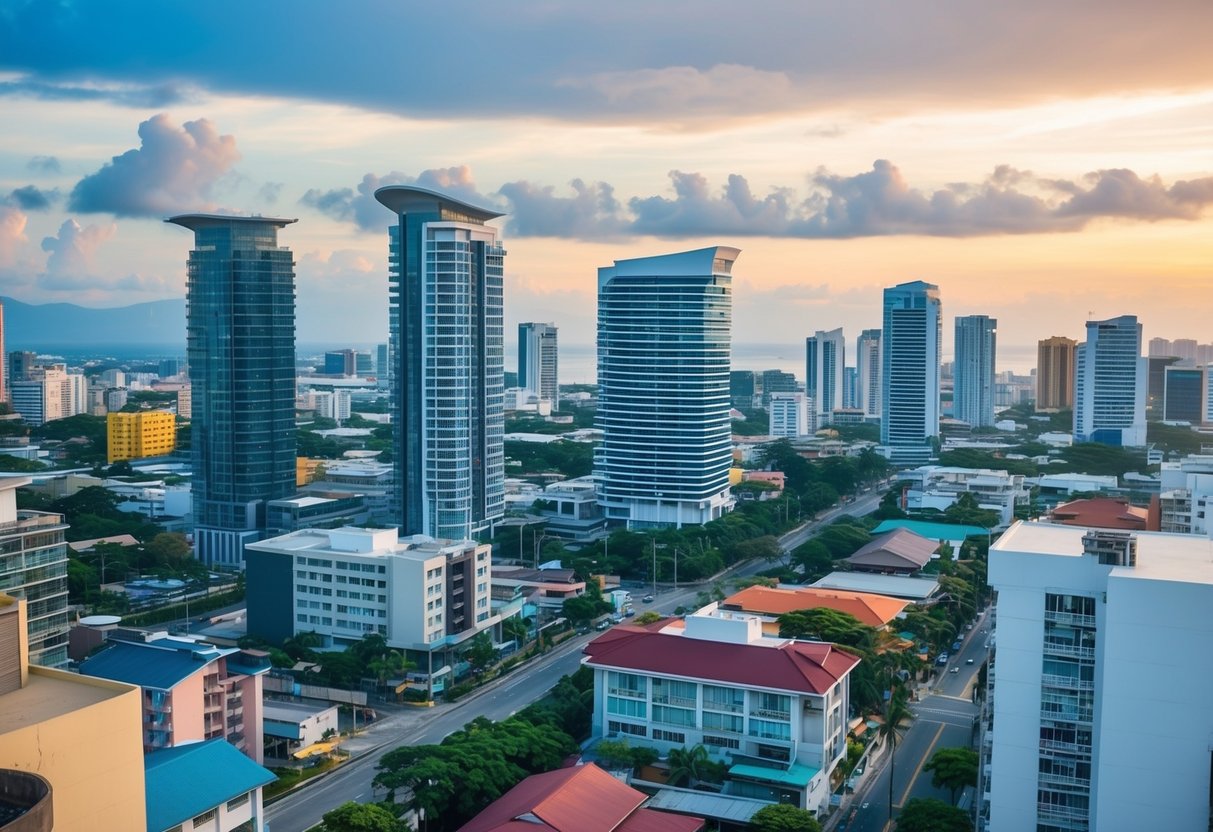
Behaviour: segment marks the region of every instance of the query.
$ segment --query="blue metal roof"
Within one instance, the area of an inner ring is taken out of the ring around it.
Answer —
[[[145,756],[145,795],[148,832],[162,832],[189,820],[232,799],[275,780],[276,775],[248,758],[224,739],[213,739],[153,752]]]
[[[904,528],[929,539],[942,541],[959,540],[974,536],[985,537],[990,534],[989,530],[980,526],[941,523],[916,520],[885,520],[871,532],[874,536],[900,528]]]
[[[157,689],[168,690],[217,659],[238,652],[234,649],[219,649],[212,646],[179,639],[163,638],[145,643],[113,641],[110,646],[85,660],[80,667],[81,674]]]

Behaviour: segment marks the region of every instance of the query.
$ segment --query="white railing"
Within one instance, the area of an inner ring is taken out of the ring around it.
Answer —
[[[1082,647],[1075,645],[1046,641],[1044,644],[1044,652],[1049,653],[1080,658],[1095,658],[1095,649],[1090,647]]]
[[[1080,626],[1089,627],[1096,627],[1096,619],[1094,615],[1089,615],[1056,611],[1045,611],[1045,620],[1050,622]]]
[[[1050,674],[1042,674],[1042,684],[1052,687],[1058,687],[1070,689],[1087,690],[1094,690],[1094,680],[1085,680],[1069,676]]]

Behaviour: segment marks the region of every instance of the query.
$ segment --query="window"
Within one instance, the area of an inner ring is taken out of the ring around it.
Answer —
[[[740,745],[740,741],[736,738],[732,738],[703,735],[703,745],[711,747],[716,747],[728,749],[739,749]]]
[[[217,809],[213,809],[193,818],[192,824],[195,829],[202,827],[209,824],[215,820],[217,812]]]
[[[682,707],[695,708],[697,703],[697,687],[695,683],[661,678],[653,678],[652,683],[652,701],[656,703],[674,705]]]
[[[768,693],[751,693],[751,714],[769,719],[790,720],[791,697],[787,695]]]
[[[686,733],[669,731],[661,729],[654,729],[652,733],[652,740],[661,741],[681,744],[685,744],[686,738]]]
[[[609,671],[608,676],[608,694],[636,698],[646,698],[646,679],[641,675]]]
[[[749,724],[749,735],[757,738],[787,741],[791,739],[790,727],[789,723],[777,722],[755,718],[751,718]]]
[[[741,734],[744,733],[744,717],[739,714],[727,714],[708,712],[703,713],[703,727],[705,731],[709,730]]]
[[[250,798],[249,792],[232,799],[228,801],[226,807],[229,812],[240,807],[248,803]]]
[[[654,705],[653,710],[652,721],[672,725],[690,727],[696,727],[695,711],[691,709]]]
[[[744,709],[744,691],[733,688],[727,688],[710,685],[703,685],[703,709],[708,710],[723,711],[733,713],[742,713]]]
[[[614,721],[608,721],[608,734],[626,734],[636,736],[646,736],[647,732],[644,726]]]
[[[618,697],[616,696],[607,696],[607,712],[616,715],[645,718],[647,705],[643,700]]]

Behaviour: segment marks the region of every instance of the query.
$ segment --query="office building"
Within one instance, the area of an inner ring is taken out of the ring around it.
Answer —
[[[36,365],[23,371],[23,377],[9,386],[10,399],[13,408],[29,426],[38,426],[53,421],[86,412],[87,408],[87,387],[83,375],[68,372],[64,364]]]
[[[881,364],[882,358],[881,333],[880,329],[868,329],[862,331],[857,341],[857,396],[856,407],[862,410],[867,418],[880,418],[882,414],[882,375]]]
[[[1198,426],[1209,421],[1209,388],[1207,367],[1190,367],[1168,366],[1164,370],[1164,397],[1163,420],[1186,422]]]
[[[501,621],[491,606],[491,546],[470,541],[436,540],[426,536],[399,537],[396,529],[346,528],[327,530],[309,528],[248,545],[247,580],[249,632],[276,643],[303,632],[314,632],[324,641],[323,647],[346,648],[369,634],[381,635],[390,647],[402,650],[439,689],[451,678],[456,648]]]
[[[504,461],[503,248],[487,222],[502,215],[414,186],[387,186],[376,191],[376,199],[397,215],[391,230],[389,331],[392,357],[393,456],[398,474],[396,519],[404,533],[463,540],[490,529],[504,515]]]
[[[8,355],[5,351],[4,332],[4,310],[3,303],[0,301],[0,402],[8,402],[8,361],[3,359]]]
[[[997,320],[984,315],[972,315],[955,318],[955,352],[953,400],[955,417],[973,427],[992,427],[994,423]]]
[[[762,402],[764,406],[768,404],[771,395],[775,393],[790,392],[798,392],[798,386],[794,374],[774,369],[762,371],[761,383]]]
[[[1054,336],[1038,342],[1036,410],[1040,412],[1057,412],[1072,408],[1074,400],[1075,364],[1077,341],[1063,336]]]
[[[325,352],[324,375],[365,378],[375,374],[374,359],[370,353],[351,349],[345,349],[336,351]]]
[[[195,232],[195,246],[188,259],[187,361],[193,398],[190,447],[196,556],[208,566],[239,567],[243,561],[243,545],[265,534],[265,502],[293,494],[295,473],[294,368],[294,265],[291,250],[278,245],[277,232],[295,219],[188,214],[167,220]]]
[[[37,363],[37,354],[30,351],[13,351],[7,355],[7,379],[10,384],[17,381],[26,380]]]
[[[376,345],[376,360],[375,369],[377,378],[382,381],[390,381],[390,375],[391,363],[389,345],[385,343]]]
[[[217,738],[226,740],[258,764],[263,758],[262,678],[271,668],[268,654],[260,651],[216,647],[191,637],[126,630],[109,631],[104,646],[80,663],[80,674],[139,686],[142,690],[142,729],[144,753]]]
[[[134,686],[30,665],[25,637],[28,602],[0,593],[0,796],[0,827],[8,830],[105,830],[115,832],[146,832],[144,761],[140,739],[140,691]],[[25,810],[14,818],[10,811],[15,808]]]
[[[69,624],[67,575],[68,549],[65,536],[68,528],[61,514],[17,509],[16,489],[30,484],[31,479],[23,477],[0,478],[0,591],[27,601],[28,641],[28,658],[36,665],[59,668],[68,662],[67,648]]]
[[[158,370],[157,375],[161,378],[174,378],[184,373],[185,367],[185,362],[183,358],[170,358],[168,359],[161,359],[158,363]]]
[[[881,338],[882,401],[881,440],[887,454],[896,461],[929,459],[932,452],[930,442],[939,434],[942,316],[939,288],[920,280],[885,289]]]
[[[118,461],[160,456],[172,453],[176,443],[176,417],[168,411],[141,411],[134,413],[108,413],[107,418],[107,461],[111,464]]]
[[[989,581],[997,596],[996,649],[989,668],[978,804],[979,827],[994,832],[1032,830],[1207,829],[1210,821],[1209,787],[1213,717],[1206,708],[1213,672],[1208,653],[1213,624],[1206,612],[1213,603],[1213,569],[1207,539],[1181,535],[1098,530],[1064,525],[1017,523],[994,543],[989,558]]]
[[[761,399],[756,399],[761,394],[761,387],[758,375],[753,371],[744,371],[732,370],[730,374],[730,397],[733,407],[745,410],[750,410],[761,404]]]
[[[769,435],[777,437],[793,438],[805,436],[817,432],[817,414],[810,399],[803,393],[773,393],[768,406],[769,414]]]
[[[558,365],[558,329],[553,323],[519,323],[518,332],[518,387],[536,392],[540,398],[551,402],[554,409],[558,410],[559,396]]]
[[[1159,529],[1164,532],[1200,535],[1213,538],[1213,454],[1189,455],[1178,461],[1165,461],[1161,464],[1159,506]]]
[[[1094,442],[1137,448],[1146,444],[1145,406],[1147,394],[1147,360],[1141,356],[1142,328],[1135,316],[1126,315],[1106,320],[1087,322],[1087,341],[1077,346],[1074,421],[1074,438],[1076,442]]]
[[[858,372],[856,367],[845,367],[843,373],[843,408],[850,410],[859,410],[858,376]]]
[[[596,425],[604,432],[595,460],[600,502],[609,523],[635,528],[702,524],[722,516],[732,505],[728,477],[732,459],[730,405],[731,271],[739,250],[721,246],[667,255],[617,261],[598,272],[598,328],[597,332],[599,396]]]
[[[844,407],[845,339],[841,327],[830,331],[817,331],[813,336],[806,338],[806,395],[813,401],[818,423],[822,425],[829,424],[832,419],[833,411]]]
[[[673,748],[703,746],[713,760],[727,764],[727,794],[786,803],[820,814],[829,806],[831,775],[845,757],[849,699],[849,673],[859,664],[859,657],[829,644],[763,636],[761,617],[719,610],[714,603],[685,618],[684,625],[655,629],[621,624],[588,644],[584,664],[594,671],[594,709],[591,725],[591,737],[621,739],[667,752]]]
[[[1149,356],[1147,360],[1147,389],[1146,416],[1148,421],[1161,421],[1164,417],[1164,410],[1166,387],[1166,373],[1168,368],[1179,363],[1182,360],[1174,356]]]

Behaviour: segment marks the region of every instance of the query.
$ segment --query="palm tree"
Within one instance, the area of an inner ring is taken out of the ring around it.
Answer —
[[[667,762],[669,769],[668,784],[675,786],[685,783],[691,789],[699,782],[704,772],[706,764],[710,761],[710,756],[705,746],[698,744],[689,749],[685,747],[671,749],[667,756]]]
[[[889,789],[889,820],[892,821],[893,813],[893,790],[895,754],[896,747],[900,737],[899,731],[903,723],[913,719],[913,714],[907,705],[904,692],[899,690],[893,694],[885,709],[884,721],[880,728],[878,733],[882,740],[888,743],[890,754]]]

